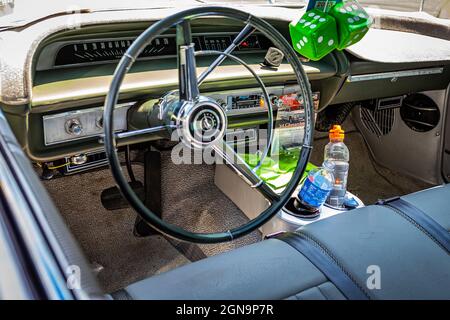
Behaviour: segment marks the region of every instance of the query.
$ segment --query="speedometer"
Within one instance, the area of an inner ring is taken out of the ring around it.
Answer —
[[[120,59],[128,49],[132,43],[134,39],[113,39],[115,40],[93,41],[71,44],[63,46],[57,53],[55,61],[55,66],[81,64],[92,62],[99,62],[112,61]],[[175,37],[160,37],[152,41],[144,50],[141,54],[140,58],[159,56],[176,55],[176,42]]]

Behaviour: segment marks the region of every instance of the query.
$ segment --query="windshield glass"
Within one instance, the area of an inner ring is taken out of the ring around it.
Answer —
[[[414,12],[415,11],[424,11],[434,16],[439,16],[443,10],[450,11],[450,0],[378,0],[358,0],[358,2],[367,7],[371,7],[392,10]],[[287,5],[292,6],[303,6],[309,1],[305,0],[226,0],[228,1],[220,0],[205,0],[201,2],[214,3],[234,3],[257,4]]]
[[[225,4],[279,6],[298,8],[305,7],[307,1],[303,0],[131,0],[127,1],[119,0],[16,0],[0,0],[0,27],[15,26],[47,16],[57,14],[68,12],[78,12],[121,9],[149,9],[156,8],[181,7],[192,5],[208,4],[215,5]],[[447,18],[450,16],[450,0],[359,0],[360,3],[367,7],[413,12],[416,11],[424,11],[436,17]]]

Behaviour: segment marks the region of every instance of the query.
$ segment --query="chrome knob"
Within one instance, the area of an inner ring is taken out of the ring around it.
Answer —
[[[83,131],[83,127],[81,123],[78,119],[71,119],[67,121],[66,120],[65,127],[66,131],[68,134],[77,136],[81,135]]]
[[[81,165],[87,162],[88,159],[86,154],[80,154],[71,157],[71,163],[75,165]]]

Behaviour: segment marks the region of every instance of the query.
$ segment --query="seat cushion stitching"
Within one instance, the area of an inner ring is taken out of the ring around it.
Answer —
[[[320,285],[318,285],[317,288],[320,293],[325,297],[325,299],[329,300],[328,296],[321,290]],[[327,282],[323,283],[324,284]]]
[[[323,296],[326,297],[320,289],[319,286],[323,285],[329,282],[331,283],[327,278],[327,280],[323,282],[316,285],[313,285],[304,289],[294,294],[287,297],[288,298],[295,296],[296,297],[300,294],[304,292],[314,288],[318,288],[318,289]]]
[[[296,234],[304,237],[305,239],[310,241],[333,260],[336,264],[350,279],[367,297],[368,299],[372,299],[368,292],[364,289],[344,267],[339,261],[331,252],[330,250],[314,237],[306,234],[298,230],[294,233]]]
[[[388,205],[383,206],[390,209],[395,213],[396,213],[412,224],[414,226],[420,231],[426,235],[429,238],[436,244],[441,248],[448,252],[446,248],[443,246],[425,229],[414,220],[404,213],[396,208],[392,207]]]

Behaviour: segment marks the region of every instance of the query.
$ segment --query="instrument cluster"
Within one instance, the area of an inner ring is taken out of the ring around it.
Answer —
[[[62,43],[57,50],[54,61],[54,67],[79,65],[110,62],[119,60],[126,52],[136,38],[116,38],[114,39],[103,39]],[[146,47],[140,55],[138,59],[163,58],[176,57],[176,36],[172,34],[157,37]],[[223,51],[229,46],[236,35],[231,33],[220,33],[218,34],[194,35],[193,40],[196,50],[212,50]],[[246,38],[236,50],[238,52],[255,52],[267,50],[271,45],[270,40],[259,34],[254,34]]]

